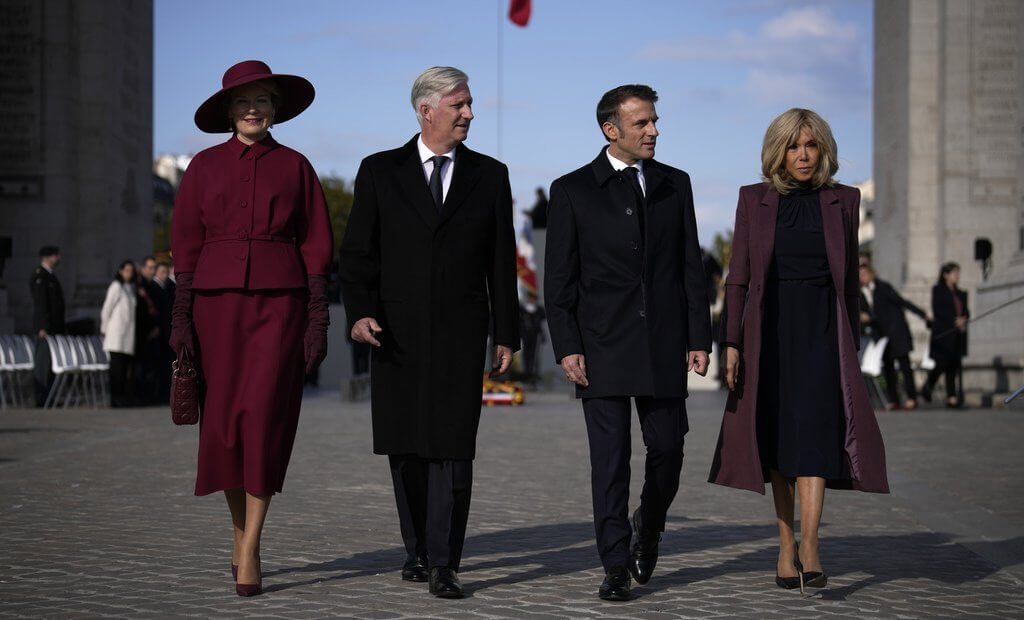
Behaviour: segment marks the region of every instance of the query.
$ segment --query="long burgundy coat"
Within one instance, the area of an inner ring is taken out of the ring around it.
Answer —
[[[757,399],[766,277],[772,260],[780,195],[768,183],[761,183],[740,188],[729,271],[726,281],[724,341],[739,346],[742,353],[737,388],[729,394],[709,480],[714,483],[764,493],[767,477],[761,466],[756,433]],[[837,317],[848,317],[847,327],[838,329],[841,383],[846,427],[845,450],[850,480],[826,481],[829,487],[888,493],[883,441],[867,393],[857,357],[859,325],[858,300],[858,264],[859,190],[847,186],[837,185],[820,191],[820,199],[827,257],[836,292]]]

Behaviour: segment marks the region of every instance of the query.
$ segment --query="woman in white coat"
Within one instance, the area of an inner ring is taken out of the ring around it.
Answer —
[[[127,260],[122,262],[113,280],[108,288],[101,312],[101,331],[104,336],[104,349],[110,356],[110,383],[111,403],[113,407],[131,406],[131,388],[130,377],[135,345],[135,332],[137,299],[135,287],[135,267],[133,261]]]

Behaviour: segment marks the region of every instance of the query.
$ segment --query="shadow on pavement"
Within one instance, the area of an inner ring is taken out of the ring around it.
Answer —
[[[863,588],[897,580],[923,579],[954,585],[981,580],[1001,569],[942,533],[911,533],[896,535],[864,536],[829,536],[822,539],[822,560],[831,579],[829,587],[819,593],[823,600],[843,600]],[[464,574],[505,569],[504,576],[465,583],[467,594],[498,586],[515,584],[548,577],[588,570],[600,570],[600,562],[594,543],[593,523],[587,521],[525,527],[470,536],[466,542],[467,555],[460,570]],[[774,590],[774,571],[777,555],[777,530],[774,524],[764,525],[709,523],[675,517],[670,522],[685,522],[690,525],[672,527],[665,535],[660,550],[662,558],[683,554],[697,553],[763,540],[765,547],[754,552],[742,553],[716,565],[686,567],[667,573],[658,570],[649,585],[639,588],[638,594],[671,589],[741,573],[763,573],[766,590]],[[265,573],[266,577],[296,573],[326,573],[330,576],[268,586],[267,591],[281,590],[324,582],[398,572],[405,556],[404,547],[396,546],[298,567],[288,567]],[[1007,541],[986,543],[1002,547],[1023,545],[1021,537]],[[843,575],[866,573],[870,576],[846,583]],[[482,559],[497,554],[505,557]]]

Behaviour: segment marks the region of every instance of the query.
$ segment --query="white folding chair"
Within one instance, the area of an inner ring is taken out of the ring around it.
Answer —
[[[7,334],[0,336],[0,409],[7,409],[9,399],[13,406],[18,407],[17,394],[18,391],[11,343]],[[6,388],[9,382],[11,389]]]
[[[69,406],[71,396],[76,388],[76,376],[79,372],[78,362],[72,346],[64,335],[48,335],[45,339],[50,350],[51,364],[51,369],[56,378],[44,404],[44,408],[55,408],[58,402],[63,402],[64,408]]]
[[[32,398],[31,391],[31,378],[34,368],[35,346],[33,338],[23,334],[6,335],[9,346],[8,352],[14,368],[14,392],[20,402],[27,405]]]
[[[103,348],[103,340],[101,336],[97,335],[86,336],[86,345],[90,354],[89,368],[92,372],[98,394],[97,407],[105,407],[109,406],[108,384],[109,384],[109,368],[110,360],[109,355]]]

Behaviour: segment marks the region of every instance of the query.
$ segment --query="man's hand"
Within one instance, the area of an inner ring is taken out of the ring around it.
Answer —
[[[580,354],[571,354],[562,358],[560,364],[566,374],[566,377],[574,383],[584,387],[590,385],[586,375],[586,368],[584,355]]]
[[[968,320],[968,316],[958,316],[955,320],[954,324],[957,329],[962,332],[966,331]]]
[[[512,358],[512,351],[510,347],[503,345],[496,345],[494,352],[492,369],[489,376],[492,378],[505,374],[508,370],[511,364]]]
[[[727,345],[725,352],[725,376],[726,382],[730,391],[734,390],[736,386],[740,361],[740,352],[735,348]]]
[[[38,337],[41,339],[45,339],[48,335],[48,332],[44,329],[40,329],[38,333]]]
[[[706,351],[700,350],[696,350],[688,352],[687,361],[687,369],[688,371],[692,370],[701,376],[706,376],[709,365],[709,357]]]
[[[382,345],[375,337],[383,331],[375,319],[371,317],[365,317],[358,320],[353,326],[350,335],[353,341],[369,344],[378,347]]]
[[[863,323],[870,323],[871,321],[871,315],[865,312],[860,312],[860,321]]]

